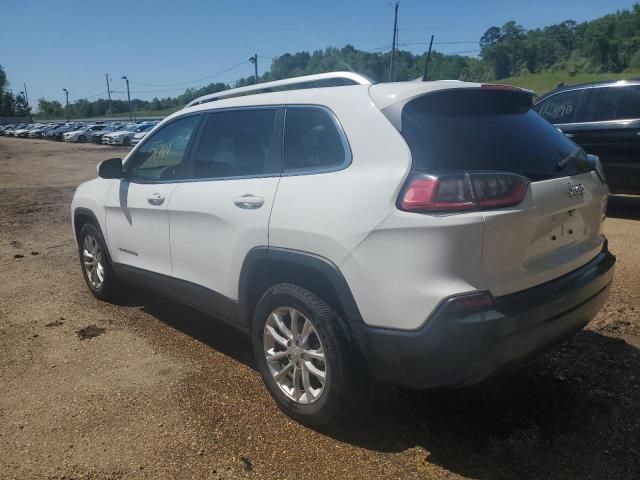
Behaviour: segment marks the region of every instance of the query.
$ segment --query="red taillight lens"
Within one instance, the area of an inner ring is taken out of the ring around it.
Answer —
[[[435,176],[428,175],[415,177],[409,180],[399,203],[402,210],[423,212],[436,211],[463,211],[468,210],[502,208],[515,205],[521,202],[525,195],[528,182],[525,178],[518,175],[503,173],[472,173],[468,174],[439,175]]]
[[[527,182],[524,178],[517,175],[505,174],[472,174],[471,179],[473,187],[478,203],[478,208],[483,209],[498,208],[515,205],[521,202],[526,191]]]
[[[446,177],[420,177],[416,178],[410,182],[404,193],[401,204],[401,209],[411,211],[446,210],[468,210],[475,209],[476,205],[471,199],[469,187],[464,176],[455,175]]]

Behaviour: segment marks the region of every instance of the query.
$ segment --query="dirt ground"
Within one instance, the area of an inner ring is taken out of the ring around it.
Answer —
[[[130,479],[343,478],[640,479],[640,198],[612,196],[606,228],[612,250],[619,258],[610,302],[587,329],[548,354],[471,389],[414,393],[382,386],[352,422],[320,431],[310,430],[288,419],[274,405],[254,368],[249,339],[214,319],[144,292],[132,292],[126,305],[111,305],[95,300],[84,285],[71,233],[69,205],[76,185],[94,176],[97,161],[126,153],[123,149],[0,137],[0,479]]]

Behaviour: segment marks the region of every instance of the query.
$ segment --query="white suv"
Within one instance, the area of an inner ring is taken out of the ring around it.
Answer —
[[[541,351],[584,327],[608,298],[615,260],[602,233],[608,191],[597,157],[588,156],[531,108],[531,92],[508,86],[447,81],[374,84],[358,74],[337,72],[272,82],[201,97],[160,123],[123,159],[108,159],[98,166],[99,178],[82,184],[75,193],[71,212],[84,277],[95,297],[112,300],[124,283],[141,285],[201,309],[251,334],[256,364],[273,398],[287,414],[312,425],[328,421],[361,393],[365,377],[417,388],[469,385],[480,381],[501,367]]]

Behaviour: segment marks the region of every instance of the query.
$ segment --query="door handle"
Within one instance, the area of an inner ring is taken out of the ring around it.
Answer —
[[[565,133],[565,136],[569,138],[573,138],[574,136],[574,134],[570,133]]]
[[[147,199],[148,203],[154,206],[158,206],[163,204],[165,200],[164,196],[158,193],[154,193],[149,197]]]
[[[247,194],[242,196],[234,198],[233,201],[236,206],[243,209],[257,209],[261,207],[264,203],[264,197],[255,196],[250,194]]]

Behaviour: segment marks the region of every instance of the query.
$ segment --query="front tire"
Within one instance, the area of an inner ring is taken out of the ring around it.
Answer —
[[[78,142],[81,143],[86,143],[87,139],[84,135],[82,135],[78,137]]]
[[[333,308],[312,292],[292,284],[278,284],[268,289],[260,299],[255,310],[252,331],[255,360],[267,389],[283,412],[304,424],[318,426],[332,422],[356,399],[360,382],[365,376],[358,372],[360,364],[359,353],[344,324]]]
[[[81,229],[78,241],[80,262],[84,278],[87,285],[94,296],[99,299],[105,301],[114,301],[119,297],[122,291],[122,287],[121,283],[115,274],[112,267],[109,254],[100,230],[92,223],[86,223]]]

